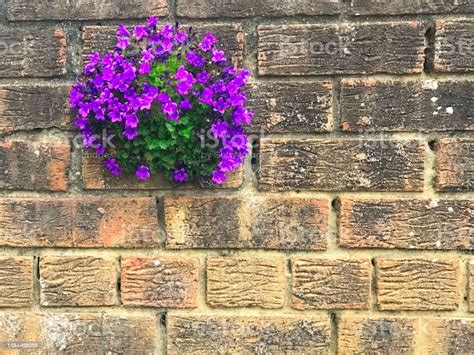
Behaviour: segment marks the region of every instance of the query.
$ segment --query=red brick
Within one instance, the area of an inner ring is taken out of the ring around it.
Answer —
[[[190,258],[174,256],[172,257],[159,257],[155,258],[147,257],[123,257],[121,261],[121,299],[123,304],[127,306],[146,306],[180,308],[192,308],[197,307],[198,277],[199,261],[195,258]]]
[[[33,302],[33,257],[11,256],[0,256],[0,307],[19,307],[30,306]]]
[[[330,140],[263,138],[260,143],[259,164],[257,173],[259,189],[273,191],[296,190],[344,191],[422,191],[425,147],[419,141],[385,140],[334,139]]]
[[[410,22],[366,23],[359,24],[351,23],[339,25],[316,25],[308,24],[286,25],[258,25],[258,71],[260,75],[323,75],[346,74],[370,74],[381,73],[404,74],[419,73],[423,71],[425,45],[424,40],[424,25],[416,21]]]
[[[474,312],[474,259],[473,259],[468,262],[468,303],[469,311]]]
[[[470,250],[474,248],[472,213],[474,206],[474,201],[468,200],[461,200],[435,199],[431,200],[397,199],[343,199],[341,204],[339,245],[348,248],[396,248],[411,249]]]
[[[40,258],[40,280],[41,306],[103,306],[114,305],[116,298],[116,287],[115,260],[112,258],[82,257],[71,256],[67,257],[63,256],[45,256]]]
[[[341,126],[344,131],[354,132],[383,131],[395,132],[404,131],[440,131],[463,130],[474,130],[474,101],[470,94],[474,89],[474,82],[468,81],[434,80],[375,80],[371,79],[357,80],[342,80],[341,97]]]
[[[90,247],[94,248],[107,247],[134,248],[154,247],[159,244],[156,202],[154,198],[75,198],[10,198],[0,199],[0,246],[19,247]]]
[[[275,259],[232,257],[207,257],[207,302],[213,307],[246,307],[279,308],[283,307],[283,297],[285,286],[284,259]]]
[[[377,298],[378,310],[453,310],[458,307],[459,297],[458,285],[460,281],[458,259],[438,259],[434,260],[424,259],[376,259]]]
[[[0,188],[4,189],[27,190],[37,190],[66,191],[68,187],[68,172],[70,164],[70,146],[66,144],[50,142],[46,143],[19,141],[4,141],[0,146]]]
[[[331,330],[330,322],[328,316],[276,317],[251,317],[207,315],[173,315],[168,316],[167,335],[167,354],[189,354],[193,353],[200,354],[269,354],[278,353],[293,354],[330,354]]]
[[[60,27],[48,26],[22,27],[0,25],[0,32],[2,35],[2,44],[0,47],[2,58],[0,62],[0,78],[4,77],[8,78],[19,77],[52,77],[62,75],[66,73],[66,62],[67,58],[66,35],[64,29]]]
[[[7,14],[8,21],[57,20],[83,20],[106,19],[145,18],[149,16],[162,16],[167,14],[167,4],[166,0],[141,0],[137,1],[117,0],[110,0],[96,3],[82,0],[77,0],[70,2],[65,2],[62,0],[37,0],[34,2],[27,0],[6,0]]]
[[[398,15],[411,14],[415,15],[422,14],[462,14],[472,12],[474,11],[471,0],[441,0],[443,1],[434,0],[414,1],[408,2],[404,0],[392,0],[388,1],[376,0],[352,0],[351,5],[351,13],[354,15]]]
[[[370,262],[365,260],[336,260],[309,258],[296,258],[292,260],[292,307],[299,310],[310,309],[368,309],[370,296]]]
[[[441,191],[472,191],[474,188],[474,171],[473,167],[474,161],[474,140],[469,138],[462,138],[458,139],[452,138],[442,138],[436,144],[436,190]]]
[[[324,250],[326,246],[326,238],[329,214],[328,200],[322,199],[291,197],[264,197],[254,196],[250,198],[232,197],[170,197],[165,199],[165,225],[167,234],[166,247],[171,249],[192,248],[255,248],[297,250]]]

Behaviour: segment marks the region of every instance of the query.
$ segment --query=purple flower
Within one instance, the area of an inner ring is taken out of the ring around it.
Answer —
[[[213,45],[217,43],[218,42],[216,38],[210,33],[206,33],[201,43],[199,43],[199,47],[202,51],[206,52],[212,49]]]
[[[184,33],[186,32],[179,31],[174,37],[176,41],[182,44],[184,42],[185,42],[188,37],[188,34]]]
[[[165,102],[167,103],[162,104],[162,108],[163,112],[167,115],[168,120],[174,121],[179,120],[179,114],[177,110],[177,103],[174,102],[170,100],[171,101]]]
[[[121,174],[122,170],[122,169],[115,159],[113,158],[108,158],[104,160],[104,164],[107,169],[111,174],[115,176],[119,176]]]
[[[185,168],[179,168],[181,169],[177,169],[173,172],[172,179],[176,182],[181,183],[185,182],[188,178],[189,176],[187,173]]]
[[[135,177],[136,176],[141,180],[146,180],[150,179],[150,172],[149,168],[145,165],[140,165],[142,166],[139,166],[135,173]]]
[[[125,50],[130,44],[129,38],[127,37],[119,37],[117,40],[117,44],[116,48],[120,50]]]
[[[216,49],[213,49],[212,54],[213,52],[212,58],[213,59],[211,59],[213,63],[222,63],[226,61],[226,60],[224,52]]]
[[[212,180],[215,184],[220,185],[227,179],[227,177],[224,172],[223,172],[219,170],[216,170],[212,172]]]
[[[116,33],[118,36],[129,37],[130,35],[130,33],[125,26],[126,25],[121,24],[120,26],[119,24],[118,31],[117,29]]]
[[[223,114],[226,110],[228,106],[226,100],[221,97],[217,100],[218,101],[213,102],[213,107],[214,111],[218,112]]]
[[[139,41],[146,37],[148,35],[147,28],[144,26],[136,26],[134,29],[134,34],[137,42],[138,41]]]
[[[148,26],[153,29],[155,28],[158,22],[158,18],[152,16],[147,19]]]
[[[141,75],[145,75],[150,73],[151,69],[150,63],[148,62],[144,62],[140,64],[139,73]]]
[[[186,59],[188,63],[195,67],[202,67],[205,63],[205,61],[203,57],[196,53],[196,51],[192,50],[186,54]]]
[[[216,138],[220,138],[224,137],[227,133],[227,129],[229,125],[228,123],[219,119],[214,123],[211,126],[210,131],[213,135]]]
[[[138,136],[138,129],[137,131],[136,127],[131,127],[127,126],[124,131],[123,134],[128,140],[132,140]]]
[[[189,99],[187,98],[186,98],[182,101],[181,101],[180,105],[180,109],[183,110],[190,110],[194,107],[191,104]]]
[[[137,127],[137,126],[139,122],[138,118],[136,114],[128,114],[126,115],[125,116],[125,125],[128,127],[133,127],[133,128]]]
[[[199,72],[196,76],[197,81],[202,84],[206,84],[210,79],[211,77],[206,70],[202,70],[204,71]]]
[[[205,88],[201,94],[200,97],[200,101],[207,104],[212,105],[213,101],[213,96],[214,94],[212,90],[208,88]]]

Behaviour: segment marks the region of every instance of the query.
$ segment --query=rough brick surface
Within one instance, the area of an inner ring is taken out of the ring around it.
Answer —
[[[389,73],[398,74],[419,73],[423,70],[424,56],[424,25],[418,22],[392,22],[386,23],[356,24],[352,23],[340,25],[262,25],[258,26],[258,70],[260,75],[303,75],[360,74]]]
[[[32,199],[28,198],[8,199],[0,199],[0,246],[23,247],[117,247],[128,248],[153,247],[159,244],[158,233],[156,202],[154,198],[38,198]]]
[[[332,85],[330,81],[316,82],[307,82],[299,81],[297,82],[261,82],[253,83],[249,89],[249,98],[250,104],[255,114],[251,130],[264,133],[297,132],[309,133],[330,131],[332,127]]]
[[[231,174],[228,179],[219,187],[209,184],[205,184],[201,186],[198,184],[179,184],[173,182],[163,174],[155,173],[149,180],[143,181],[138,180],[134,174],[127,174],[125,173],[118,177],[113,176],[104,169],[103,161],[95,155],[84,152],[82,159],[82,170],[83,188],[87,190],[148,190],[179,189],[183,190],[209,188],[222,189],[234,189],[240,187],[243,181],[243,171],[241,169]]]
[[[301,0],[297,1],[287,0],[261,0],[257,2],[250,0],[217,1],[209,0],[199,1],[177,0],[177,12],[178,16],[194,18],[239,17],[245,17],[266,16],[270,17],[283,16],[305,15],[309,16],[326,14],[327,15],[337,14],[340,10],[341,4],[340,0],[317,1],[311,0]]]
[[[246,307],[279,308],[283,306],[283,297],[285,285],[284,259],[275,259],[232,257],[207,257],[207,302],[214,307]]]
[[[458,139],[448,138],[438,140],[436,147],[436,189],[439,191],[472,191],[474,188],[474,140],[470,138]]]
[[[296,258],[292,260],[291,268],[292,272],[292,307],[298,309],[367,309],[369,306],[370,280],[370,262],[365,260],[338,260],[307,258]]]
[[[471,93],[474,89],[474,82],[468,81],[456,81],[422,80],[404,81],[363,79],[365,80],[343,80],[341,86],[341,125],[343,130],[351,132],[380,131],[438,131],[461,130],[474,130],[474,100]]]
[[[427,354],[468,354],[472,353],[472,349],[474,336],[474,320],[471,318],[463,318],[459,319],[449,318],[427,318],[425,319],[419,319],[419,335],[417,342],[422,350]]]
[[[474,313],[474,259],[473,259],[468,262],[468,300],[469,310]]]
[[[0,143],[0,188],[4,189],[27,190],[40,190],[63,191],[67,190],[68,186],[68,173],[70,162],[70,146],[67,144],[53,143],[42,143],[21,141],[6,141]]]
[[[383,199],[371,200],[343,199],[341,204],[339,246],[353,248],[393,248],[416,249],[433,249],[448,250],[452,249],[469,250],[474,249],[474,241],[472,212],[474,208],[474,201],[468,200],[457,200],[438,199],[426,200],[402,199]]]
[[[442,0],[414,1],[408,2],[404,0],[379,1],[369,0],[352,0],[351,5],[351,13],[354,15],[391,15],[414,14],[461,14],[474,12],[474,8],[470,0]]]
[[[66,129],[72,127],[69,123],[71,119],[69,116],[68,101],[70,84],[50,85],[10,85],[1,84],[0,87],[0,133],[28,130],[52,128],[59,128]]]
[[[146,306],[161,307],[184,308],[192,308],[197,306],[198,276],[199,262],[196,258],[170,257],[147,258],[141,257],[123,257],[121,261],[121,299],[123,304],[127,306]]]
[[[82,314],[72,313],[47,313],[43,314],[30,312],[20,313],[2,312],[0,316],[0,343],[5,344],[24,343],[32,347],[32,351],[38,353],[57,353],[72,354],[97,353],[104,354],[113,353],[134,354],[138,353],[151,354],[155,352],[155,341],[157,333],[156,319],[152,316],[138,316],[97,314],[87,313]],[[17,353],[13,348],[13,353]]]
[[[33,301],[33,257],[11,256],[0,256],[0,307],[19,307],[30,306]]]
[[[376,258],[376,278],[377,302],[379,310],[452,310],[457,308],[459,299],[459,291],[458,287],[459,279],[459,267],[457,259],[437,259],[433,260],[425,259],[386,259]]]
[[[434,70],[438,72],[470,72],[474,71],[473,41],[474,41],[474,21],[466,20],[453,21],[439,20],[436,23],[435,47],[434,54]],[[471,11],[473,7],[471,3]]]
[[[115,290],[116,286],[115,261],[113,258],[82,257],[64,257],[45,256],[40,258],[40,275],[41,305],[46,306],[103,306],[114,305],[116,298]]]
[[[311,190],[334,191],[340,190],[351,191],[421,191],[423,187],[424,146],[420,142],[414,141],[380,140],[314,140],[276,139],[265,138],[261,140],[258,175],[258,185],[261,190]]]
[[[8,78],[15,77],[53,77],[65,74],[66,68],[66,58],[67,54],[66,43],[66,35],[64,29],[60,27],[43,26],[39,27],[9,27],[5,26],[0,23],[1,56],[0,67],[0,78],[4,77]]]
[[[27,0],[6,0],[7,8],[7,18],[11,21],[52,20],[76,20],[99,19],[112,19],[133,18],[165,15],[167,11],[167,0],[140,0],[136,1],[112,0],[97,2],[92,2],[85,0],[78,0],[70,2],[65,2],[61,0],[35,0],[34,2]]]
[[[168,354],[213,353],[254,354],[259,353],[264,354],[275,353],[330,354],[330,323],[327,316],[316,317],[312,316],[296,317],[251,317],[229,316],[184,316],[172,315],[168,317],[167,338],[167,346]]]
[[[326,237],[328,226],[329,202],[324,199],[289,197],[261,197],[255,196],[250,198],[230,197],[174,197],[165,199],[165,225],[167,234],[166,247],[171,249],[178,248],[256,248],[298,250],[322,250],[326,248]]]

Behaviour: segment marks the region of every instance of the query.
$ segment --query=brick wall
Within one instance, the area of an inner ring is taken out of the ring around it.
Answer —
[[[472,354],[474,334],[474,160],[474,96],[474,5],[471,0],[318,0],[114,0],[93,2],[82,0],[0,0],[0,346],[38,346],[46,351],[72,353],[303,353]],[[115,28],[121,22],[132,25],[151,15],[176,19],[201,31],[214,31],[237,63],[252,69],[251,104],[257,116],[251,128],[253,156],[223,188],[175,187],[160,176],[142,184],[127,176],[117,179],[105,175],[96,159],[83,153],[71,124],[67,103],[68,90],[87,53],[112,47]]]

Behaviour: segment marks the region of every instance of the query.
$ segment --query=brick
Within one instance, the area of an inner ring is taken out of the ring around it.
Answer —
[[[398,317],[391,317],[342,316],[338,323],[338,354],[414,354],[416,349],[415,340],[418,328],[417,327],[418,319],[414,318]]]
[[[353,23],[338,25],[312,25],[308,24],[286,25],[258,25],[258,71],[260,75],[273,75],[277,76],[296,75],[370,74],[381,73],[403,74],[418,73],[422,72],[424,61],[424,25],[419,22],[368,23],[357,24]]]
[[[154,173],[150,179],[145,181],[140,181],[133,173],[124,173],[118,177],[113,176],[104,168],[103,161],[96,155],[84,152],[82,159],[82,170],[83,188],[87,190],[161,190],[168,189],[179,190],[200,189],[204,188],[211,189],[237,189],[242,185],[244,177],[243,174],[243,168],[230,174],[228,179],[220,186],[213,185],[210,183],[205,183],[201,185],[194,183],[179,184],[172,181],[163,174],[158,173]]]
[[[85,257],[45,256],[40,258],[40,294],[42,306],[103,306],[114,305],[116,300],[116,287],[115,260],[112,258]]]
[[[156,202],[154,198],[79,198],[8,198],[0,199],[0,246],[9,247],[82,247],[153,248],[159,244]]]
[[[251,198],[231,197],[173,197],[165,198],[165,225],[167,234],[166,247],[171,249],[194,248],[251,248],[297,250],[324,250],[326,246],[326,236],[328,229],[329,202],[325,199],[302,198],[296,197],[266,197],[252,196]]]
[[[434,48],[434,70],[437,72],[472,72],[474,67],[473,45],[474,39],[474,21],[464,20],[449,21],[445,20],[436,20],[436,28]],[[473,8],[471,2],[471,9]]]
[[[250,258],[238,257],[207,257],[207,303],[213,307],[249,307],[272,308],[281,308],[283,305],[285,282],[284,259],[278,259]]]
[[[443,259],[439,260],[417,259],[376,259],[377,301],[379,310],[453,310],[457,308],[459,295],[458,285],[459,277],[459,268],[457,259]]]
[[[93,353],[152,354],[156,351],[155,340],[157,333],[157,323],[155,317],[149,316],[110,315],[102,313],[37,313],[33,312],[23,313],[0,312],[0,343],[27,343],[33,348],[32,352],[49,354],[53,353],[76,354]],[[12,348],[12,353],[17,354],[25,350],[17,351]]]
[[[361,140],[357,139],[331,140],[264,138],[260,141],[259,164],[257,173],[259,189],[273,191],[296,190],[345,191],[423,191],[423,174],[425,147],[419,141],[411,140]]]
[[[70,86],[69,84],[50,85],[27,85],[9,84],[7,85],[0,85],[0,133],[6,133],[24,130],[55,128],[65,129],[70,128],[70,121],[68,105],[68,101]]]
[[[474,312],[474,259],[468,262],[468,303],[469,311]]]
[[[426,1],[422,0],[413,1],[399,0],[381,1],[383,0],[352,0],[351,5],[351,13],[354,15],[393,15],[416,14],[461,14],[474,12],[471,0],[430,0]]]
[[[59,20],[83,20],[108,19],[145,18],[149,16],[162,16],[167,14],[167,4],[166,0],[143,0],[135,1],[113,0],[105,1],[98,3],[93,3],[83,0],[69,2],[65,2],[61,0],[36,0],[34,3],[28,0],[6,0],[7,19],[11,21]]]
[[[474,171],[473,167],[474,155],[474,140],[469,138],[453,139],[455,138],[445,138],[439,140],[436,145],[436,180],[435,187],[437,191],[470,191],[474,190]]]
[[[251,131],[267,133],[296,132],[308,133],[317,132],[326,132],[331,130],[333,125],[332,112],[332,85],[330,81],[316,82],[293,81],[287,82],[275,82],[259,82],[251,84],[249,88],[249,103],[255,114]]]
[[[408,199],[343,199],[341,204],[339,245],[348,248],[400,248],[407,249],[472,250],[474,246],[472,211],[474,207],[474,201],[469,200],[427,199],[420,200]]]
[[[468,354],[472,353],[472,349],[474,336],[474,320],[471,318],[430,318],[419,320],[419,336],[417,341],[424,354]]]
[[[463,130],[474,130],[474,101],[470,94],[474,89],[474,82],[469,81],[431,80],[379,80],[365,79],[363,80],[343,80],[341,84],[341,125],[343,130],[351,132],[384,131],[440,131]]]
[[[67,56],[66,37],[64,29],[60,27],[44,26],[39,26],[24,28],[0,25],[1,40],[0,51],[2,58],[0,62],[0,78],[27,77],[52,77],[62,75],[66,73],[66,64]]]
[[[121,261],[121,295],[122,303],[127,306],[146,306],[161,307],[184,308],[192,308],[197,307],[198,277],[199,261],[195,258],[191,258],[175,256],[173,257],[160,257],[156,258],[146,257],[123,257]]]
[[[19,141],[4,141],[0,146],[0,189],[33,190],[67,191],[68,187],[68,172],[70,164],[70,148],[69,144],[58,143],[50,142],[46,143]]]
[[[33,257],[11,256],[0,256],[0,307],[18,307],[31,306],[33,299]]]
[[[293,308],[302,310],[307,309],[368,309],[369,305],[370,281],[370,262],[365,260],[336,260],[309,258],[296,258],[291,261],[292,279],[292,293],[291,304]]]
[[[265,16],[270,17],[288,16],[303,15],[307,16],[322,15],[333,15],[340,12],[341,5],[341,1],[337,0],[318,1],[310,0],[301,0],[297,1],[287,0],[261,0],[257,3],[251,0],[242,0],[220,1],[207,0],[199,1],[177,0],[177,15],[180,16],[194,18],[209,18],[230,17],[235,18]]]
[[[215,24],[211,25],[203,24],[192,25],[193,30],[198,33],[198,36],[202,36],[207,32],[212,32],[219,41],[228,56],[232,59],[234,63],[239,63],[243,60],[244,42],[244,38],[245,34],[241,25],[237,24]],[[82,53],[83,55],[83,61],[87,59],[88,55],[97,51],[103,51],[112,50],[116,44],[116,26],[84,26],[82,35],[83,43]],[[190,26],[185,23],[181,24],[182,29],[186,29]]]
[[[207,315],[189,316],[169,315],[167,330],[167,354],[211,353],[216,354],[230,353],[235,354],[258,354],[283,353],[306,354],[329,354],[331,337],[330,322],[328,316],[280,317],[252,317]]]

